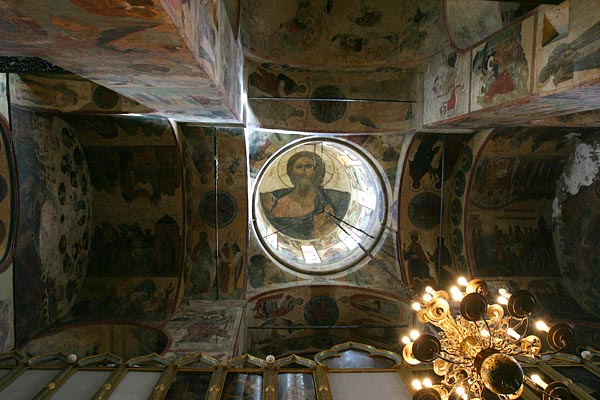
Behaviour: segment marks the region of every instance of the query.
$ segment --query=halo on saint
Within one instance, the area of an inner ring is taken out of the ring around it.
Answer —
[[[330,183],[334,176],[336,168],[335,166],[334,159],[330,154],[329,150],[325,150],[323,142],[318,143],[320,144],[315,143],[305,144],[297,147],[283,154],[277,163],[277,174],[281,182],[286,186],[291,188],[293,185],[287,171],[289,159],[295,154],[301,152],[311,152],[320,157],[325,165],[325,172],[322,185],[324,187]]]

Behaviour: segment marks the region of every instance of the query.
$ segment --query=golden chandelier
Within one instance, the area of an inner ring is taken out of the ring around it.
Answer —
[[[434,373],[442,377],[440,384],[434,384],[428,379],[414,382],[413,386],[417,391],[412,399],[419,400],[500,398],[508,400],[518,398],[523,391],[524,380],[531,385],[535,382],[539,386],[536,390],[543,394],[544,399],[569,398],[570,394],[566,386],[560,382],[545,383],[535,376],[531,378],[524,375],[522,367],[515,357],[535,358],[547,353],[541,353],[542,343],[539,337],[530,333],[530,315],[536,304],[535,298],[529,291],[519,290],[512,294],[500,288],[497,304],[488,304],[488,287],[484,281],[477,279],[468,282],[461,277],[458,284],[448,292],[427,287],[425,295],[411,306],[417,313],[418,321],[423,324],[432,324],[435,328],[433,334],[423,334],[413,331],[410,336],[402,339],[405,344],[403,354],[405,361],[412,365],[421,362],[432,362]],[[551,353],[559,352],[574,341],[574,331],[569,325],[562,323],[549,327],[539,320],[536,328],[546,332],[548,345],[553,349]],[[452,316],[451,311],[458,303],[458,315]]]

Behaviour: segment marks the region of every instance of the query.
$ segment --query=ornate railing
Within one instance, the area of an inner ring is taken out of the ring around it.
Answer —
[[[348,342],[317,354],[313,360],[294,355],[278,359],[270,356],[265,359],[245,355],[222,362],[201,353],[170,359],[154,354],[133,358],[126,361],[115,355],[108,353],[78,359],[75,355],[51,353],[28,358],[17,352],[0,354],[0,399],[120,399],[219,399],[318,400],[380,398],[410,399],[415,392],[411,385],[412,381],[435,376],[427,365],[416,368],[404,362],[398,354],[363,344]],[[582,359],[575,356],[559,354],[543,361],[522,365],[526,375],[539,375],[547,381],[563,381],[575,397],[582,399],[600,398],[600,361]],[[540,392],[531,381],[520,398],[528,399],[541,399]]]

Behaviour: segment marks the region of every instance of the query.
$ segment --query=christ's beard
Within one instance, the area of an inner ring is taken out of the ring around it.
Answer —
[[[297,179],[297,184],[296,186],[298,190],[302,192],[306,192],[314,188],[314,181],[310,178],[306,178],[302,177],[302,178]]]

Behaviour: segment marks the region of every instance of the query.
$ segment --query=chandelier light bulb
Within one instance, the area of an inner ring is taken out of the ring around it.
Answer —
[[[465,279],[467,278],[460,276],[457,281],[458,285],[463,286],[461,287],[466,287],[468,283],[469,282]]]
[[[490,335],[490,334],[488,330],[486,329],[482,329],[480,332],[481,336],[486,338],[491,336]]]
[[[544,332],[549,332],[549,326],[543,321],[537,321],[536,324],[536,328],[539,330],[546,331]]]
[[[411,306],[414,311],[418,311],[421,310],[421,305],[417,302],[413,302]]]
[[[417,391],[422,389],[423,387],[421,381],[420,381],[417,379],[416,379],[412,381],[412,387]]]
[[[427,303],[431,301],[433,298],[433,296],[429,293],[425,293],[423,296],[423,300]]]
[[[499,290],[499,294],[507,299],[511,297],[511,293],[506,290],[507,289],[501,288]]]
[[[433,385],[433,384],[430,378],[427,378],[423,379],[423,386],[426,387],[432,387]]]
[[[533,375],[531,375],[531,380],[541,387],[544,391],[546,389],[548,385],[539,375],[535,374]]]
[[[430,294],[434,292],[435,292],[433,288],[430,286],[426,286],[425,291],[426,293],[430,293]]]
[[[409,334],[410,338],[414,341],[415,340],[420,336],[420,332],[416,330],[412,330]]]
[[[508,298],[507,298],[503,296],[498,296],[497,301],[499,304],[503,305],[507,305],[508,303]]]
[[[460,386],[456,387],[456,394],[459,396],[463,396],[465,394],[465,390],[463,386]]]
[[[403,336],[401,340],[404,345],[405,343],[405,345],[411,342],[410,338],[407,336]]]
[[[461,301],[463,297],[463,294],[458,287],[454,286],[450,289],[450,292],[453,300],[457,301]]]
[[[513,329],[508,327],[507,332],[510,336],[516,340],[519,340],[521,336],[519,333],[518,333]]]

